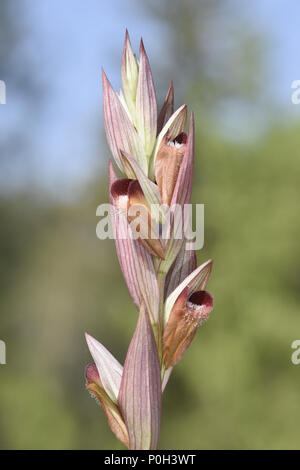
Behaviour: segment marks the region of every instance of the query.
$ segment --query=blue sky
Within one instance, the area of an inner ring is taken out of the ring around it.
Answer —
[[[143,36],[150,59],[157,60],[164,40],[164,30],[161,24],[139,7],[137,1],[112,0],[108,2],[97,0],[21,0],[26,5],[24,22],[28,25],[26,46],[37,64],[38,80],[42,83],[45,93],[45,105],[37,120],[30,122],[30,128],[34,162],[34,179],[41,184],[49,187],[53,193],[63,186],[67,191],[72,189],[74,183],[84,181],[94,168],[95,156],[95,139],[101,139],[102,122],[100,69],[102,64],[116,89],[121,85],[119,71],[125,28],[129,28],[134,49],[138,50],[139,38]],[[296,0],[253,0],[241,5],[241,16],[266,33],[269,50],[266,60],[269,71],[270,82],[265,84],[267,92],[272,94],[274,100],[287,116],[300,117],[300,106],[290,105],[291,81],[300,79],[299,37],[300,2]],[[13,119],[13,107],[9,102],[14,100],[9,94],[8,82],[6,113],[1,107],[0,124],[5,131],[6,120]],[[104,161],[108,156],[104,146],[103,155],[99,155],[99,161]],[[16,4],[16,12],[20,0],[10,0]]]
[[[274,99],[279,101],[284,106],[290,103],[290,90],[292,81],[300,78],[300,52],[299,48],[300,40],[300,28],[299,24],[300,18],[300,2],[296,0],[256,0],[251,2],[252,14],[257,21],[260,28],[267,33],[268,40],[270,44],[268,59],[271,71],[272,83],[268,84],[274,91]],[[291,107],[291,112],[295,111],[295,107]]]

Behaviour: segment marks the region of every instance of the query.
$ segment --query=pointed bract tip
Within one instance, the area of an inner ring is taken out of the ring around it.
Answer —
[[[140,60],[146,60],[144,61],[149,62],[148,56],[144,45],[143,38],[141,38],[140,45]]]
[[[108,84],[110,85],[109,79],[108,78],[105,72],[103,67],[101,67],[102,77],[103,86]]]
[[[175,130],[176,128],[177,135],[172,135],[174,138],[181,132],[185,131],[186,127],[186,123],[188,111],[188,107],[187,104],[183,104],[173,115],[173,116],[177,114],[176,118],[175,119],[171,124],[170,128],[171,130],[173,126],[174,128],[174,123],[176,123]],[[171,118],[169,119],[172,119],[172,115]]]
[[[98,342],[97,340],[87,333],[85,333],[85,338],[90,351],[91,351],[91,347],[92,349],[94,345],[95,346]]]
[[[85,338],[88,343],[89,339],[89,338],[93,338],[86,332],[85,333]]]
[[[97,340],[87,333],[85,333],[85,335],[86,341],[89,347],[95,345],[99,344],[99,342]]]
[[[146,55],[146,53],[144,45],[143,38],[141,38],[140,43],[140,53],[145,53]]]
[[[169,117],[174,113],[174,87],[173,82],[171,79],[168,91],[166,97],[164,105],[165,107],[167,103],[170,105],[172,105],[172,112]]]
[[[210,268],[210,271],[212,269],[213,261],[214,260],[210,259],[208,260],[204,263],[202,265],[202,270],[208,267]]]
[[[128,47],[131,48],[131,43],[129,33],[127,28],[126,28],[124,44],[123,55],[125,54]]]
[[[168,92],[167,96],[172,98],[173,101],[174,99],[174,87],[173,80],[171,80],[170,83]]]

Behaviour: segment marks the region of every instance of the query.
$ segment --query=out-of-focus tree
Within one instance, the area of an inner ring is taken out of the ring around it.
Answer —
[[[262,78],[265,72],[262,62],[262,32],[258,30],[257,25],[250,24],[246,6],[237,0],[171,0],[160,2],[153,0],[146,0],[143,5],[161,24],[165,32],[161,46],[160,61],[157,65],[159,81],[159,90],[164,90],[171,76],[174,80],[176,97],[179,103],[183,100],[190,103],[193,110],[197,112],[199,117],[203,114],[207,122],[212,113],[214,120],[222,105],[251,106],[253,101],[258,102]]]
[[[0,139],[0,189],[6,191],[19,187],[20,183],[27,182],[32,168],[32,151],[31,136],[32,126],[42,104],[42,87],[37,77],[37,65],[27,43],[29,26],[26,22],[26,3],[14,0],[5,0],[0,3],[0,79],[4,81],[6,85],[7,104],[0,107],[1,130]]]

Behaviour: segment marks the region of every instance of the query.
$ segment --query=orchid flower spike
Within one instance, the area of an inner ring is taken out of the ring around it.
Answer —
[[[128,32],[126,30],[121,69],[123,90],[118,93],[114,90],[106,75],[102,71],[104,128],[113,159],[123,176],[118,178],[113,162],[109,161],[109,195],[111,219],[119,263],[132,300],[139,313],[136,327],[129,346],[123,367],[105,347],[90,335],[86,334],[86,341],[94,362],[86,367],[86,387],[101,405],[111,429],[117,438],[129,449],[157,449],[160,430],[162,395],[174,366],[181,360],[192,341],[199,326],[209,318],[213,305],[213,296],[205,290],[213,267],[211,259],[197,268],[197,257],[185,232],[178,236],[185,223],[184,219],[176,216],[173,208],[179,208],[180,214],[190,202],[194,171],[194,141],[195,129],[193,112],[187,125],[187,106],[184,104],[174,111],[174,87],[171,81],[164,103],[158,113],[155,88],[148,57],[141,39],[139,58],[133,52]]]

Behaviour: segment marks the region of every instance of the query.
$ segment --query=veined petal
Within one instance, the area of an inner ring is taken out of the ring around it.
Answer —
[[[146,154],[149,159],[152,153],[156,138],[157,126],[157,107],[155,90],[150,66],[148,58],[144,48],[143,42],[141,39],[140,54],[139,72],[136,99],[136,124],[138,133],[144,145]]]
[[[166,240],[166,245],[164,253],[164,259],[160,260],[157,267],[157,271],[159,271],[166,274],[169,270],[177,256],[181,248],[183,241],[174,237],[174,226],[169,233],[169,238],[170,239]]]
[[[181,293],[174,304],[169,318],[164,330],[163,343],[163,361],[166,368],[174,367],[180,360],[191,343],[200,324],[207,319],[213,307],[213,297],[207,292],[203,290],[195,292],[191,295],[188,295],[188,286]]]
[[[139,183],[137,179],[119,179],[113,183],[110,189],[110,193],[112,198],[115,209],[122,215],[126,217],[129,224],[129,233],[143,245],[147,249],[150,254],[163,259],[164,257],[164,248],[159,237],[159,226],[152,217],[151,210]]]
[[[152,182],[145,174],[136,160],[128,154],[124,152],[121,153],[122,158],[122,162],[126,172],[129,175],[133,175],[129,178],[134,178],[138,180],[146,199],[149,206],[156,220],[159,220],[161,213],[160,215],[159,207],[161,203],[160,193],[157,185]]]
[[[183,157],[178,176],[172,197],[171,205],[179,204],[183,207],[185,203],[186,204],[190,203],[191,194],[192,190],[193,174],[194,156],[194,120],[193,113],[191,113],[189,134],[186,146],[185,153]]]
[[[119,391],[123,369],[123,368],[110,352],[100,343],[90,335],[86,334],[86,340],[91,354],[95,362],[103,387],[107,394],[114,403],[117,403],[117,399]]]
[[[176,137],[176,141],[169,141],[168,132],[164,137],[156,156],[154,172],[155,170],[155,177],[161,197],[162,203],[170,206],[174,190],[185,153],[186,149],[187,134],[183,133]]]
[[[153,333],[148,314],[142,304],[137,326],[130,344],[125,362],[119,397],[120,408],[126,424],[129,435],[130,449],[141,450],[157,449],[160,429],[162,388],[160,366],[156,344]]]
[[[136,124],[136,116],[135,107],[136,95],[138,79],[139,68],[137,60],[135,54],[133,53],[128,32],[126,29],[125,40],[122,61],[121,71],[122,81],[126,102],[134,124]]]
[[[170,315],[173,306],[178,298],[186,287],[188,288],[187,293],[188,297],[194,293],[195,291],[204,290],[206,286],[211,273],[212,265],[212,260],[207,261],[193,271],[190,275],[185,278],[181,283],[168,297],[165,304],[164,321],[166,325]]]
[[[173,368],[174,367],[169,367],[169,368],[165,370],[162,382],[162,391],[163,393],[165,389],[171,375]]]
[[[174,90],[173,83],[171,80],[170,86],[163,105],[158,117],[157,132],[159,134],[166,123],[172,115],[174,112]]]
[[[184,235],[184,218],[182,215],[182,207],[178,204],[170,207],[165,215],[166,221],[162,228],[162,239],[165,240],[165,255],[164,259],[160,261],[159,267],[159,271],[167,274],[179,253],[182,248],[183,243],[185,242]]]
[[[185,241],[181,246],[181,248],[176,258],[167,275],[165,285],[165,297],[167,298],[176,288],[178,286],[196,269],[197,265],[197,261],[196,252],[193,250],[187,250],[186,247],[187,242]]]
[[[169,140],[174,140],[180,133],[184,132],[186,124],[187,112],[187,105],[184,104],[170,117],[159,134],[157,138],[156,143],[151,162],[151,166],[150,177],[154,177],[154,171],[156,156],[165,135],[168,133]]]
[[[124,278],[131,296],[138,309],[143,301],[151,316],[153,322],[157,322],[158,316],[159,290],[152,258],[148,251],[141,245],[139,241],[133,238],[126,218],[121,211],[112,210],[111,215],[112,224],[115,234],[115,239],[117,254]],[[110,161],[109,172],[110,201],[112,206],[114,203],[111,193],[111,188],[113,184],[117,179],[112,163]]]
[[[171,223],[166,227],[169,232],[165,238],[169,239],[164,260],[160,264],[161,269],[167,273],[179,252],[182,246],[182,240],[176,238],[182,238],[182,234],[184,233],[184,217],[182,217],[183,209],[185,204],[189,203],[192,189],[193,164],[194,158],[194,126],[193,115],[191,115],[190,133],[186,144],[185,151],[180,167],[172,197],[170,207],[174,214],[170,219]]]
[[[113,89],[103,70],[102,74],[103,78],[103,108],[104,124],[107,140],[112,153],[117,164],[121,171],[123,172],[123,168],[120,155],[120,151],[122,150],[128,153],[138,160],[142,169],[147,173],[148,171],[148,163],[143,146],[142,142],[135,129],[131,121],[125,108],[124,108],[118,95]]]
[[[128,188],[129,206],[127,218],[130,223],[130,229],[134,232],[136,237],[147,249],[149,253],[162,259],[165,257],[165,253],[163,245],[159,237],[159,226],[152,217],[151,208],[149,206],[138,180],[132,180]]]
[[[120,101],[128,116],[131,122],[133,122],[133,119],[129,110],[128,105],[127,103],[123,92],[121,88],[118,96]]]
[[[90,392],[101,404],[107,419],[109,425],[112,431],[119,440],[128,448],[129,444],[128,432],[125,424],[118,407],[109,397],[105,391],[102,385],[100,377],[98,373],[97,367],[93,364],[89,364],[86,368],[86,387]]]

